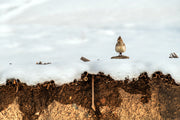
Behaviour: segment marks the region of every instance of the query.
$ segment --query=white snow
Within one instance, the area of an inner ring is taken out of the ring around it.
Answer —
[[[162,70],[165,74],[170,73],[176,81],[180,82],[180,59],[169,59],[169,53],[176,52],[180,57],[180,1],[178,0],[165,1],[161,0],[153,0],[149,1],[145,0],[138,0],[135,2],[131,0],[122,1],[120,0],[93,0],[89,1],[81,0],[38,0],[0,0],[0,68],[0,83],[4,84],[7,78],[18,78],[22,81],[28,84],[34,84],[54,79],[56,83],[61,84],[71,82],[76,78],[80,78],[80,74],[85,71],[96,73],[100,71],[110,75],[116,79],[123,79],[128,76],[131,78],[136,77],[142,72],[146,71],[150,74],[158,70]],[[127,50],[123,55],[128,55],[131,59],[123,60],[112,60],[111,57],[119,54],[115,52],[115,47],[116,41],[120,34],[126,45]],[[80,61],[81,56],[86,57],[92,61],[86,63]],[[41,61],[46,62],[50,62],[53,64],[45,65],[36,65],[35,63]]]

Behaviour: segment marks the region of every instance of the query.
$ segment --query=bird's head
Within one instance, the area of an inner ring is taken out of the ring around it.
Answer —
[[[120,35],[119,38],[116,40],[119,42],[123,42],[122,38],[121,37]]]

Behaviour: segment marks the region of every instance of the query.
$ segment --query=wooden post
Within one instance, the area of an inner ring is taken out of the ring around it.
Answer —
[[[94,111],[97,109],[95,109],[94,98],[94,75],[92,75],[92,106],[91,106]]]

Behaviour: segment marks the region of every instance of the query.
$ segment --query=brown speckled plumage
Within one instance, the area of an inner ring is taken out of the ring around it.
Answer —
[[[120,36],[117,41],[115,48],[116,52],[120,53],[121,56],[122,54],[122,53],[126,51],[126,47],[121,37],[122,36]]]

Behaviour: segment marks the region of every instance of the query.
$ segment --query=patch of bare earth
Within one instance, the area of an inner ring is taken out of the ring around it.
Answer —
[[[149,120],[165,120],[163,119],[172,120],[180,120],[180,87],[170,75],[165,75],[158,71],[154,73],[150,78],[146,72],[141,74],[138,78],[132,80],[126,79],[122,81],[120,80],[114,80],[111,76],[100,73],[96,74],[92,74],[85,72],[81,75],[81,79],[75,80],[71,83],[65,84],[58,86],[52,81],[46,82],[42,84],[38,84],[33,86],[29,86],[17,79],[11,79],[7,80],[6,85],[0,86],[0,119],[3,120],[70,120],[134,120],[138,119]],[[94,98],[95,110],[91,108],[92,102],[92,78],[94,78]]]

